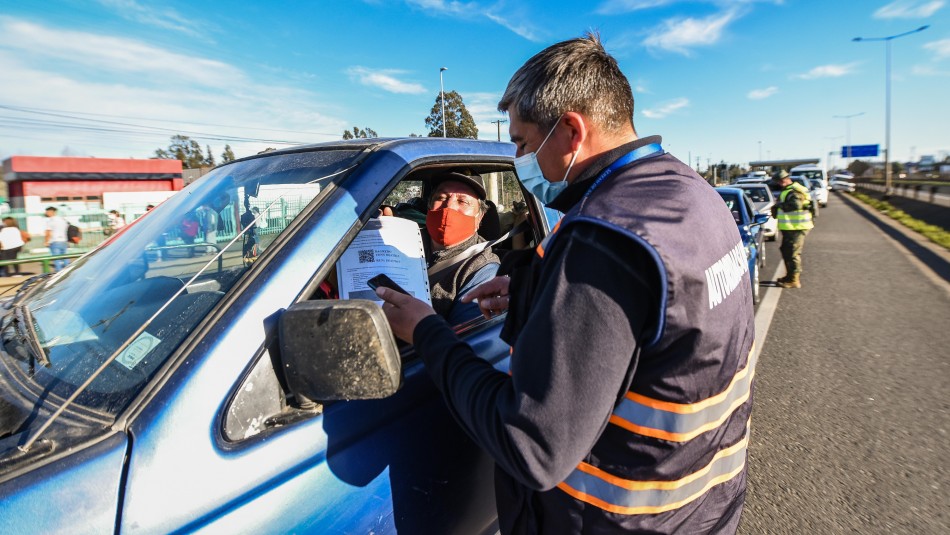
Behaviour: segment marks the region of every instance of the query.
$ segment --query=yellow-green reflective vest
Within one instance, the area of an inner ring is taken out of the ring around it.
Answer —
[[[808,230],[814,227],[811,211],[808,208],[811,202],[810,192],[800,184],[793,182],[790,186],[786,187],[780,194],[778,214],[778,230]],[[782,207],[788,194],[793,190],[803,194],[806,200],[800,211],[785,212]]]

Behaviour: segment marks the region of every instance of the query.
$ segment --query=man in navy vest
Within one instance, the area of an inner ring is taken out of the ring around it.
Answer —
[[[555,229],[521,262],[467,294],[487,315],[508,311],[502,336],[512,347],[509,376],[481,359],[424,303],[388,290],[378,291],[395,335],[414,344],[455,418],[496,461],[496,501],[502,533],[735,533],[746,491],[748,433],[754,371],[754,323],[748,266],[736,224],[716,192],[695,171],[662,150],[659,136],[639,138],[633,126],[633,97],[628,81],[594,34],[552,45],[527,61],[512,77],[498,107],[509,114],[509,133],[517,148],[516,171],[525,188],[547,206],[566,213]]]

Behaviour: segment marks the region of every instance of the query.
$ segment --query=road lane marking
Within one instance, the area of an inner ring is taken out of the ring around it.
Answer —
[[[781,292],[781,288],[777,286],[765,286],[763,295],[755,315],[755,345],[754,352],[756,359],[761,352],[766,340],[767,333],[775,313]],[[776,268],[771,280],[777,280],[779,271],[784,264],[780,262]]]

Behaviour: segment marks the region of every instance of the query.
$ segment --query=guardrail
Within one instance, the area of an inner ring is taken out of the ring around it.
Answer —
[[[84,253],[71,253],[60,255],[50,255],[35,257],[27,257],[0,261],[0,267],[14,266],[18,265],[39,263],[42,267],[43,273],[48,273],[53,272],[52,263],[57,260],[68,260],[78,258],[84,255]]]
[[[950,195],[941,192],[941,186],[927,185],[896,184],[892,189],[891,194],[922,201],[938,205],[950,207]],[[862,183],[855,183],[857,187],[864,188],[883,193],[886,191],[885,186],[880,184]]]

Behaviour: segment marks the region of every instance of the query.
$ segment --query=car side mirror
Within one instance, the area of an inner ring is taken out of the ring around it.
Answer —
[[[753,224],[758,225],[762,225],[768,222],[769,218],[770,218],[770,214],[758,213],[760,214],[755,214],[753,220]]]
[[[308,399],[321,401],[340,400],[378,399],[390,396],[399,389],[401,378],[400,356],[396,341],[381,307],[371,300],[315,300],[296,303],[282,314],[279,321],[280,358],[287,386],[292,393],[302,395]]]

